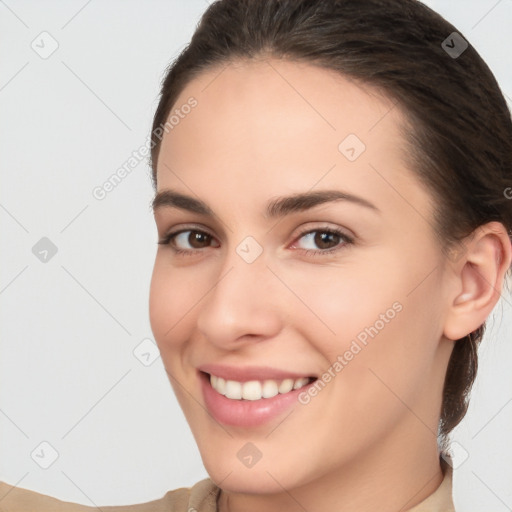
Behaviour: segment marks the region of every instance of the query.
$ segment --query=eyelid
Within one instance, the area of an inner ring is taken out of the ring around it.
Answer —
[[[165,233],[163,237],[159,238],[157,243],[160,245],[169,246],[173,252],[177,255],[195,255],[202,251],[210,246],[204,248],[196,249],[182,249],[178,247],[175,247],[174,243],[176,239],[180,234],[188,232],[198,232],[204,234],[208,236],[213,240],[219,243],[214,235],[202,228],[199,228],[190,226],[176,229],[177,230],[172,229]],[[216,248],[215,246],[212,248]]]
[[[288,244],[287,248],[291,246],[294,250],[304,253],[308,256],[317,257],[331,255],[346,248],[348,246],[354,244],[356,237],[354,234],[348,234],[346,229],[339,226],[330,226],[325,223],[316,226],[302,227],[299,233],[295,234],[292,243]],[[169,246],[176,256],[193,256],[202,252],[206,249],[213,246],[208,246],[203,248],[181,249],[173,245],[174,240],[182,233],[192,231],[199,232],[208,236],[220,243],[214,235],[206,227],[195,225],[185,225],[178,228],[170,229],[163,237],[159,239],[158,244]],[[333,247],[325,249],[306,249],[294,246],[300,239],[307,235],[316,232],[327,232],[336,235],[341,238],[340,242]]]
[[[294,241],[303,236],[311,232],[320,231],[337,232],[344,237],[352,241],[353,241],[357,238],[355,234],[351,231],[346,228],[342,227],[338,225],[330,225],[326,222],[317,221],[316,225],[310,226],[311,223],[307,223],[308,225],[304,227],[299,228],[299,232],[292,236]]]
[[[340,251],[344,250],[355,243],[355,238],[353,235],[349,235],[342,229],[338,227],[331,227],[324,225],[322,226],[314,227],[306,229],[297,235],[291,245],[294,249],[306,255],[306,257],[319,257],[323,256],[325,257],[335,255]],[[316,232],[325,232],[333,234],[341,238],[339,243],[333,247],[325,249],[306,249],[298,247],[295,247],[296,243],[302,238],[307,235]]]
[[[298,233],[293,234],[293,241],[295,241],[299,238],[311,232],[324,230],[327,231],[337,231],[348,239],[353,240],[357,237],[355,234],[345,228],[338,226],[330,226],[325,223],[321,223],[321,220],[316,222],[321,224],[316,226],[302,227],[300,228]],[[173,227],[165,231],[160,239],[166,239],[172,235],[177,235],[182,232],[191,230],[195,230],[203,232],[216,239],[218,238],[205,226],[200,224],[185,224],[178,228]]]
[[[213,238],[217,238],[207,227],[200,224],[182,224],[184,225],[179,225],[164,231],[163,235],[158,239],[163,240],[167,239],[173,235],[177,235],[185,231],[196,231],[203,232],[207,234]]]

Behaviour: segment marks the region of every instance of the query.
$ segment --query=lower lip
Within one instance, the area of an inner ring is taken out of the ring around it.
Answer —
[[[202,390],[206,407],[215,420],[224,425],[243,427],[254,427],[262,425],[278,417],[298,401],[298,395],[306,390],[312,383],[284,394],[279,394],[271,398],[263,398],[259,400],[235,400],[229,399],[217,392],[210,384],[210,376],[203,372],[199,372]]]

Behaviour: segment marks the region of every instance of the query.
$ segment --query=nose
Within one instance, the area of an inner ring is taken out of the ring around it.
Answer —
[[[233,249],[232,254],[226,257],[221,268],[215,277],[213,287],[201,303],[197,318],[197,328],[206,339],[223,350],[231,350],[240,349],[244,344],[259,342],[276,336],[282,328],[282,309],[279,305],[279,282],[275,276],[267,267],[265,262],[264,253],[252,263],[246,263]]]

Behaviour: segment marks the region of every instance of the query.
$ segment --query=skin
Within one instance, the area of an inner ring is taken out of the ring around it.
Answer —
[[[404,117],[391,101],[368,86],[364,87],[331,71],[307,64],[262,58],[207,70],[187,85],[173,107],[177,108],[193,95],[199,104],[163,137],[157,168],[157,192],[171,189],[205,201],[216,215],[210,217],[167,206],[154,210],[159,239],[172,230],[197,229],[213,237],[193,246],[185,235],[176,242],[181,249],[196,252],[184,256],[174,253],[171,245],[159,245],[151,284],[150,321],[169,379],[193,433],[209,476],[222,488],[218,506],[221,511],[293,511],[297,510],[392,511],[410,509],[435,491],[443,479],[436,441],[445,372],[454,340],[466,335],[484,321],[499,297],[504,273],[510,264],[510,243],[501,223],[484,225],[465,245],[461,257],[447,259],[432,228],[435,201],[404,161],[405,146],[400,130]],[[299,404],[263,427],[243,428],[220,425],[206,411],[196,368],[203,363],[268,366],[308,375],[322,375],[350,346],[353,339],[397,302],[403,308],[307,405]],[[371,202],[379,211],[347,201],[330,202],[274,220],[263,216],[267,202],[275,197],[316,190],[341,190]],[[301,232],[339,228],[354,238],[353,244],[335,238],[328,247],[338,247],[336,252],[312,255],[311,250],[324,250]],[[352,163],[337,148],[348,134],[357,134],[367,149]],[[264,250],[250,265],[235,252],[239,242],[251,235]],[[247,469],[236,454],[249,441],[263,454],[257,464]]]

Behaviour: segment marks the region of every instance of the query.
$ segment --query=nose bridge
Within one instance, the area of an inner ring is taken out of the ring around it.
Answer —
[[[267,254],[262,245],[252,236],[246,236],[238,243],[230,246],[219,269],[218,277],[219,281],[212,294],[216,301],[223,300],[234,300],[236,304],[248,300],[255,308],[269,286],[268,280],[273,276],[266,266]]]
[[[265,254],[262,246],[251,237],[246,237],[237,246],[230,249],[219,266],[215,283],[200,309],[197,321],[198,328],[212,343],[225,344],[234,341],[247,334],[256,335],[267,337],[275,335],[281,327],[278,307],[270,292],[272,285],[273,274],[267,268]]]

